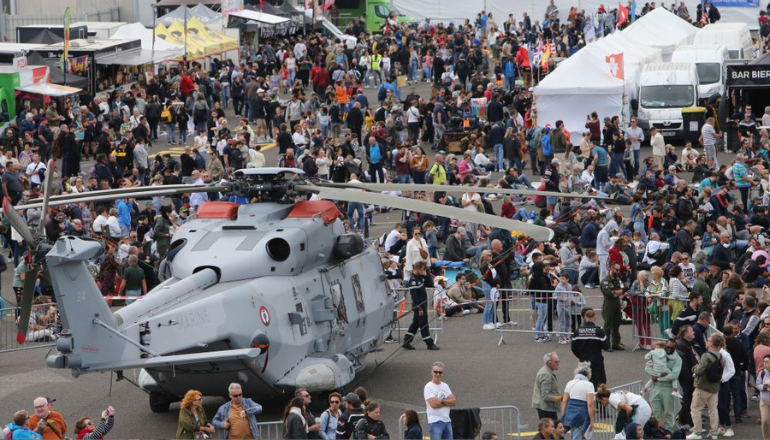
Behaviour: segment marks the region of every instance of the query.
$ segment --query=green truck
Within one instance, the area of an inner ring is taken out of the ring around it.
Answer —
[[[337,9],[340,29],[344,29],[350,21],[360,17],[366,17],[366,29],[368,33],[375,33],[380,32],[383,25],[391,12],[395,11],[397,15],[397,21],[401,24],[407,26],[412,23],[416,22],[416,19],[401,14],[392,7],[390,0],[336,0],[335,5]]]

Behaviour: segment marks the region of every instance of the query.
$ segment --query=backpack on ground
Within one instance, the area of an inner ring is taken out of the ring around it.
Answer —
[[[711,382],[721,383],[724,367],[721,361],[721,357],[716,356],[713,352],[706,352],[710,355],[715,358],[715,361],[710,364],[706,369],[706,378]]]

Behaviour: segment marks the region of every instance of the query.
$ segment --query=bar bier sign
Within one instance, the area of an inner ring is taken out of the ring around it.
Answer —
[[[762,87],[770,87],[770,65],[727,65],[726,85],[729,87],[749,87],[753,86]]]

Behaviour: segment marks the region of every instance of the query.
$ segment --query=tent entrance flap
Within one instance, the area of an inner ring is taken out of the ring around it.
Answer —
[[[65,96],[79,93],[82,89],[49,83],[38,83],[30,85],[19,87],[16,90],[24,92],[48,96],[57,97]]]

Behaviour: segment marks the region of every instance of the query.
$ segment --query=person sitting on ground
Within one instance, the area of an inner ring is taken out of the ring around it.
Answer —
[[[460,305],[467,304],[472,308],[478,310],[480,313],[484,309],[477,303],[470,286],[469,286],[465,275],[459,272],[456,277],[456,281],[448,290],[448,296],[450,300]]]

